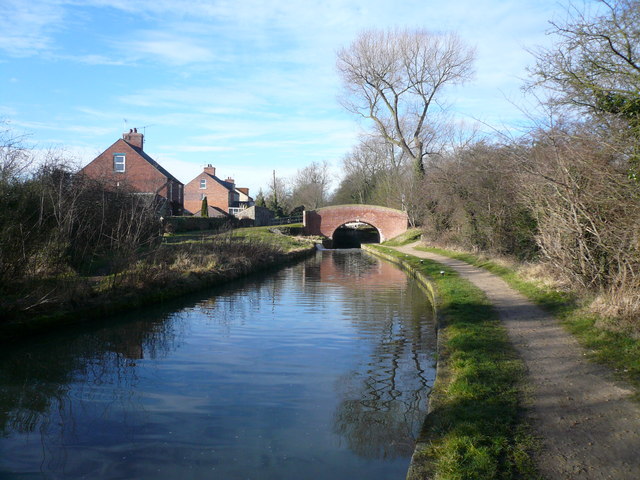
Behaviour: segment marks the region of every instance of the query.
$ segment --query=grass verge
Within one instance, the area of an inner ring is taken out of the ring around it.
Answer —
[[[609,367],[618,378],[630,384],[635,390],[634,398],[640,402],[640,340],[622,332],[609,331],[598,326],[606,323],[598,315],[588,312],[578,297],[570,292],[557,290],[542,284],[522,279],[514,269],[474,255],[429,247],[417,247],[421,250],[429,251],[461,260],[494,273],[504,279],[509,285],[558,318],[567,329],[574,335],[585,349],[589,359]]]
[[[415,451],[408,477],[412,480],[429,478],[448,479],[539,479],[530,455],[536,446],[525,419],[523,403],[525,370],[523,364],[512,347],[495,311],[482,291],[460,277],[452,270],[438,263],[403,254],[383,246],[371,246],[368,250],[372,249],[401,264],[415,275],[426,276],[435,288],[436,306],[441,323],[438,342],[438,368],[437,379],[430,397],[429,413]]]
[[[402,246],[420,240],[422,234],[422,230],[415,228],[411,228],[402,234],[384,242],[384,245],[389,246]]]
[[[304,237],[299,237],[303,228],[303,224],[287,224],[289,225],[275,226],[249,227],[229,230],[225,232],[218,230],[208,230],[173,233],[164,235],[164,242],[167,244],[182,244],[195,243],[209,240],[215,237],[226,235],[237,240],[249,240],[253,242],[259,242],[276,246],[286,251],[309,245],[309,240]]]

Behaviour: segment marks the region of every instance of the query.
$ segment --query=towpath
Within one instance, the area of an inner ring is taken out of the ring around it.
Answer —
[[[531,422],[542,443],[542,448],[536,459],[541,474],[550,480],[562,479],[589,480],[640,480],[640,406],[630,399],[632,391],[614,380],[607,369],[586,360],[584,351],[572,336],[563,329],[555,318],[538,307],[495,275],[464,262],[432,253],[415,250],[416,244],[396,248],[401,252],[435,261],[447,265],[485,292],[488,298],[496,308],[512,342],[525,363],[531,388]]]

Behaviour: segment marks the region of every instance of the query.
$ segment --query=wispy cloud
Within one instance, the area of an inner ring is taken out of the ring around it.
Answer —
[[[125,61],[121,59],[115,59],[104,55],[96,54],[90,54],[86,55],[56,55],[55,58],[57,60],[67,60],[75,62],[92,66],[122,66],[127,65]]]
[[[106,135],[112,133],[112,129],[107,127],[93,126],[75,124],[71,123],[49,122],[23,121],[12,121],[12,125],[29,130],[36,130],[54,132],[59,132],[72,133],[86,136],[89,138],[101,135]]]
[[[51,48],[53,34],[63,22],[64,10],[61,6],[54,3],[36,1],[10,0],[3,0],[0,4],[0,49],[12,56],[21,57],[31,56]]]
[[[188,86],[190,85],[158,88],[146,88],[120,96],[118,100],[124,104],[139,107],[170,108],[180,108],[184,109],[196,106],[200,109],[214,109],[208,111],[213,114],[217,109],[223,114],[228,114],[234,111],[238,112],[250,107],[255,108],[263,104],[264,99],[250,92],[222,84],[209,87]]]
[[[170,150],[176,152],[227,152],[236,150],[237,149],[229,146],[196,145],[161,145],[159,148],[166,150]]]
[[[115,44],[126,56],[131,57],[135,60],[145,59],[147,61],[159,61],[173,65],[178,66],[194,63],[204,63],[211,62],[216,58],[213,51],[201,42],[195,39],[187,37],[176,32],[144,31],[137,33],[123,41]]]

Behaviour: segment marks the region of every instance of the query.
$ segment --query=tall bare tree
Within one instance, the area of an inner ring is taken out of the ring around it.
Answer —
[[[331,181],[329,170],[329,165],[326,161],[321,163],[317,162],[313,162],[309,165],[297,171],[292,183],[293,187],[291,198],[291,203],[295,206],[301,205],[308,209],[316,209],[325,205],[327,201],[328,191]]]
[[[435,136],[427,134],[434,124],[428,116],[443,109],[441,92],[445,86],[462,83],[470,78],[473,68],[474,50],[466,45],[454,33],[434,34],[424,30],[370,30],[362,32],[349,47],[342,48],[338,53],[337,67],[342,77],[346,94],[342,104],[349,110],[373,121],[379,134],[387,141],[397,146],[413,161],[416,171],[421,175],[424,171],[424,159],[429,153],[429,140]]]
[[[393,208],[402,208],[402,196],[411,177],[411,168],[402,150],[378,135],[366,135],[361,137],[360,142],[343,159],[342,163],[345,176],[335,194],[333,203],[365,203],[385,206]]]

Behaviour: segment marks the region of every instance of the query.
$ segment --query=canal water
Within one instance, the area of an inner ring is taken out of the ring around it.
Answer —
[[[0,479],[356,479],[403,479],[427,406],[427,396],[435,375],[434,362],[435,331],[429,303],[420,288],[395,266],[357,251],[325,251],[297,265],[175,303],[38,340],[4,348],[0,354]]]

